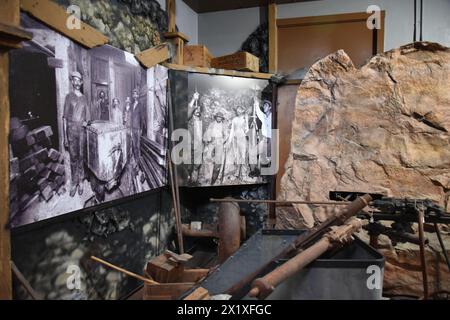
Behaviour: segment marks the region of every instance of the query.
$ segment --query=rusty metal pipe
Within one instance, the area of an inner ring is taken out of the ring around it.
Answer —
[[[212,230],[206,229],[195,230],[191,229],[189,225],[187,224],[183,224],[182,227],[183,235],[189,237],[211,238],[218,238],[218,233]]]
[[[348,205],[352,202],[344,201],[311,201],[295,200],[289,201],[291,200],[269,200],[251,199],[245,200],[247,199],[242,199],[226,198],[222,199],[210,198],[210,202],[215,202],[224,203],[228,202],[243,203],[256,203],[275,204],[278,206],[290,206],[294,204],[300,204],[323,205],[335,205],[339,206]]]
[[[277,268],[263,277],[255,280],[252,284],[252,288],[249,293],[249,296],[254,297],[258,297],[258,299],[265,299],[277,286],[290,277],[314,261],[327,251],[337,245],[341,245],[350,241],[353,233],[361,229],[362,224],[360,220],[356,219],[329,232],[318,241]]]
[[[240,208],[237,202],[232,201],[228,201],[220,204],[219,208],[218,219],[218,225],[219,243],[218,248],[219,262],[222,263],[232,255],[239,249],[241,240],[241,223]]]
[[[324,253],[330,248],[330,241],[328,238],[324,237],[316,243],[293,258],[289,260],[275,270],[263,277],[255,280],[252,285],[253,287],[249,293],[249,296],[254,297],[258,297],[258,299],[265,299],[280,283],[308,265]]]

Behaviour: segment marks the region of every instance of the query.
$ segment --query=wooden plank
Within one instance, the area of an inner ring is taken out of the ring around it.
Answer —
[[[189,38],[184,34],[180,32],[167,32],[163,34],[166,39],[171,45],[171,52],[172,58],[171,62],[174,63],[183,65],[184,51],[184,46],[189,40]]]
[[[97,30],[83,22],[80,21],[81,29],[69,29],[67,26],[67,21],[70,15],[66,12],[65,8],[60,6],[49,0],[20,0],[21,9],[74,41],[89,48],[91,48],[108,43],[108,38]]]
[[[144,292],[143,299],[146,300],[161,300],[161,299],[165,300],[167,299],[172,300],[176,299],[184,293],[192,288],[196,283],[164,283],[157,285],[153,285],[145,283],[144,286]]]
[[[12,282],[11,259],[10,233],[7,227],[9,219],[9,189],[10,185],[9,164],[9,143],[8,139],[9,135],[10,119],[9,92],[9,62],[7,50],[19,47],[20,42],[31,38],[31,35],[20,28],[20,5],[19,0],[2,0],[0,3],[0,21],[2,21],[2,28],[0,34],[0,160],[0,195],[0,300],[12,299]]]
[[[259,58],[245,51],[241,51],[230,55],[227,55],[214,58],[211,61],[211,65],[213,68],[217,68],[235,70],[242,71],[259,72]]]
[[[182,276],[182,281],[185,282],[193,282],[197,283],[198,282],[202,279],[208,274],[210,270],[208,269],[185,269]]]
[[[197,300],[209,300],[210,298],[209,291],[202,287],[199,287],[196,289],[190,294],[183,299],[184,300],[192,300],[190,301]]]
[[[176,1],[174,0],[166,0],[166,11],[168,14],[168,32],[176,32]]]
[[[18,26],[7,24],[0,22],[0,46],[10,48],[20,48],[21,46],[20,42],[32,39],[32,34],[22,29]]]
[[[277,5],[274,3],[270,3],[268,7],[268,13],[269,35],[269,72],[276,73],[278,69],[278,41],[277,18]]]
[[[164,43],[159,45],[141,52],[135,55],[136,59],[143,64],[146,68],[150,68],[158,64],[166,61],[170,59],[171,57],[169,46],[167,43]]]
[[[20,10],[16,9],[19,8],[19,0],[1,0],[0,9],[0,20],[2,23],[19,26],[20,24]]]
[[[239,71],[210,68],[198,67],[194,67],[181,65],[170,63],[163,63],[164,66],[170,69],[174,70],[191,72],[196,73],[210,74],[230,76],[250,78],[270,80],[274,74],[268,73],[245,72]]]
[[[9,150],[8,140],[10,113],[9,107],[8,78],[8,53],[4,51],[0,51],[0,159],[4,159],[0,163],[0,289],[0,300],[12,299],[12,283],[10,263],[11,252],[10,245],[10,233],[6,226],[9,216],[9,170],[8,166]]]

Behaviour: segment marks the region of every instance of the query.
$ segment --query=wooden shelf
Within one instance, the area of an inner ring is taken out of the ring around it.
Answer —
[[[162,65],[170,69],[174,70],[191,72],[208,74],[221,75],[239,77],[251,78],[268,80],[272,78],[273,74],[267,73],[246,72],[231,70],[220,69],[201,67],[194,67],[188,66],[169,63],[163,63]]]
[[[202,13],[218,11],[222,11],[239,9],[266,6],[272,1],[268,0],[211,0],[183,0],[189,7],[197,13]],[[273,0],[274,3],[279,4],[283,4],[299,2],[305,2],[318,1],[316,0]]]

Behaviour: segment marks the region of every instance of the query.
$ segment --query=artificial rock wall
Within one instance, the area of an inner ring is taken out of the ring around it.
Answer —
[[[346,53],[342,50],[330,55],[315,63],[307,73],[298,91],[292,132],[291,151],[285,167],[286,171],[281,182],[280,199],[327,200],[329,191],[354,191],[382,193],[388,196],[433,199],[450,212],[450,49],[434,43],[417,43],[399,48],[374,57],[360,69],[356,68]],[[407,246],[403,248],[391,248],[385,280],[392,282],[384,284],[398,293],[404,294],[421,288],[420,267],[413,277],[400,267],[409,259],[401,250],[416,252],[410,255],[410,266],[418,263],[418,246]],[[300,205],[295,212],[280,211],[278,215],[280,227],[310,227],[326,218],[335,209]],[[450,284],[450,276],[446,268],[442,268],[447,274],[440,274],[441,285],[448,288]],[[435,252],[430,252],[432,261],[436,260]],[[396,281],[401,281],[400,285],[396,286]],[[446,248],[450,248],[448,239]],[[438,254],[441,263],[443,258]]]
[[[168,23],[167,14],[156,0],[52,0],[65,7],[72,5],[77,5],[81,11],[81,20],[85,22],[109,37],[109,44],[115,47],[134,53],[138,53],[154,46],[160,44],[163,32],[167,31]]]

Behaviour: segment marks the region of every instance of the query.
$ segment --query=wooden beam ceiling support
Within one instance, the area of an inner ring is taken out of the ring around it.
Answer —
[[[187,66],[170,63],[163,63],[162,65],[170,69],[174,70],[191,72],[198,73],[229,76],[238,77],[253,78],[257,79],[270,80],[274,74],[267,73],[251,72],[246,72],[231,70],[219,69],[203,67],[197,67]]]
[[[275,2],[271,2],[268,7],[268,11],[269,43],[269,72],[276,73],[278,68],[278,41],[277,18],[277,6]]]
[[[11,260],[10,233],[7,228],[7,224],[9,219],[9,123],[10,119],[9,98],[9,67],[8,50],[20,47],[22,41],[31,39],[31,34],[25,31],[20,28],[20,5],[19,0],[2,0],[0,3],[0,105],[0,204],[0,300],[12,299],[12,283]]]
[[[176,0],[166,0],[166,11],[168,14],[168,32],[176,32]]]
[[[166,0],[166,10],[168,13],[168,32],[164,33],[163,35],[170,44],[171,45],[172,63],[179,64],[183,64],[184,49],[184,45],[190,40],[185,34],[176,31],[176,0]]]
[[[171,58],[171,54],[169,46],[167,43],[164,43],[146,50],[139,53],[135,55],[136,59],[143,65],[147,68],[151,68],[157,64],[167,61]]]
[[[69,29],[67,26],[68,19],[72,19],[71,15],[67,13],[65,8],[60,6],[49,0],[20,0],[20,8],[35,18],[46,24],[56,31],[61,33],[72,40],[88,48],[92,48],[98,46],[108,43],[108,37],[107,37],[94,28],[81,21],[80,22],[80,28]]]

